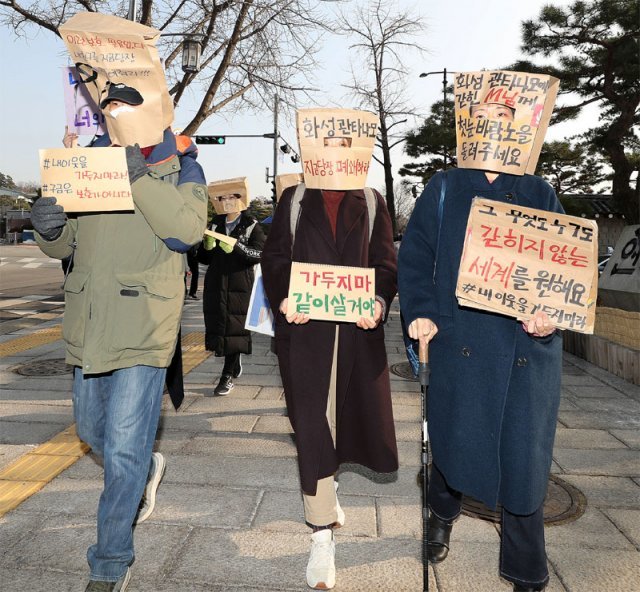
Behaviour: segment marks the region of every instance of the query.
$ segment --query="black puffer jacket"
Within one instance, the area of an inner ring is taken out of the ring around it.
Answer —
[[[251,333],[244,328],[254,276],[253,266],[260,261],[265,236],[259,224],[245,212],[241,212],[239,223],[230,234],[237,240],[232,252],[228,254],[223,251],[218,243],[211,251],[205,250],[202,243],[198,250],[198,262],[208,265],[204,281],[203,308],[206,331],[205,344],[207,350],[214,352],[217,357],[235,353],[251,354]],[[219,233],[226,234],[225,223],[227,215],[220,215],[213,218],[210,228]]]

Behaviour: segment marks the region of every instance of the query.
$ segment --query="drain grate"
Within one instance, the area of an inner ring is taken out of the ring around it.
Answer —
[[[390,372],[404,379],[409,380],[414,382],[418,382],[418,379],[414,377],[411,367],[410,362],[405,362],[401,363],[397,363],[390,366]]]
[[[585,511],[586,505],[586,498],[582,492],[572,485],[554,475],[550,475],[549,480],[547,494],[544,501],[544,521],[546,525],[559,525],[568,523],[579,519]],[[468,516],[494,522],[499,522],[501,511],[500,507],[493,511],[480,502],[464,495],[462,503],[462,513]]]
[[[21,375],[28,376],[55,376],[69,374],[73,372],[73,366],[66,364],[65,360],[61,358],[62,359],[50,359],[33,361],[21,365],[14,369],[15,372]]]

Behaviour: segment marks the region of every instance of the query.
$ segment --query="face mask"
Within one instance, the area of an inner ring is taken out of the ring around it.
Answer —
[[[134,108],[128,105],[123,105],[121,106],[116,108],[110,111],[109,111],[108,115],[115,119],[117,119],[118,116],[123,113],[132,113],[136,110]]]

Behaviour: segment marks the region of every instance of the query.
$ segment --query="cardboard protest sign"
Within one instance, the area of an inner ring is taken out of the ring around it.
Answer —
[[[66,122],[69,132],[81,135],[103,135],[106,130],[104,116],[86,88],[85,84],[79,82],[76,67],[62,67],[62,73]]]
[[[255,266],[255,273],[250,300],[245,323],[245,329],[274,337],[274,317],[268,300],[265,292],[261,267],[259,264]]]
[[[503,203],[492,200],[476,197],[473,202],[468,221],[456,289],[459,305],[497,312],[523,320],[529,319],[539,310],[545,311],[557,327],[584,333],[593,333],[597,292],[597,223],[591,220]]]
[[[216,181],[208,184],[208,192],[210,200],[217,214],[223,214],[243,211],[247,209],[249,204],[249,196],[248,179],[245,177],[234,178]],[[229,196],[236,196],[230,200]]]
[[[41,191],[43,197],[55,197],[58,203],[63,206],[66,212],[86,212],[131,211],[134,207],[124,148],[109,147],[111,148],[60,148],[40,150]]]
[[[375,269],[292,262],[288,299],[289,312],[295,311],[308,314],[311,319],[356,322],[362,317],[373,318],[375,310]]]
[[[215,239],[228,244],[232,246],[232,247],[236,245],[237,239],[228,235],[219,233],[211,230],[205,229],[204,234],[214,237]]]
[[[123,146],[139,143],[143,147],[157,144],[162,141],[164,129],[170,126],[174,118],[173,103],[169,95],[163,68],[155,45],[160,35],[160,31],[132,21],[109,15],[88,12],[76,14],[59,27],[59,31],[82,80],[97,105],[107,96],[109,84],[122,83],[136,89],[144,99],[141,105],[112,117],[106,116],[106,123],[112,143]]]
[[[304,178],[302,173],[293,173],[289,174],[276,175],[275,179],[276,200],[279,201],[281,197],[284,190],[289,187],[295,186],[299,184],[304,182]]]
[[[457,143],[457,165],[461,168],[470,168],[521,175],[534,173],[558,91],[559,80],[549,75],[503,71],[457,72],[454,81],[454,95]]]
[[[357,110],[327,108],[299,109],[297,115],[297,133],[301,155],[304,181],[307,188],[316,189],[343,190],[361,189],[365,187],[379,124],[378,116],[370,112]]]

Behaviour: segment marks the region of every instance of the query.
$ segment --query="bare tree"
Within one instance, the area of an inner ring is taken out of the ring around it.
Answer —
[[[226,107],[234,110],[272,108],[274,94],[278,93],[287,103],[295,103],[295,95],[311,93],[310,76],[316,68],[315,54],[319,47],[319,35],[326,30],[326,15],[314,0],[142,0],[137,16],[138,21],[161,31],[166,36],[160,37],[159,50],[165,61],[168,85],[176,107],[188,89],[201,100],[194,116],[184,130],[185,134],[194,134],[210,115]],[[24,4],[16,0],[0,0],[0,23],[11,29],[17,36],[26,35],[32,27],[47,29],[57,36],[59,26],[80,10],[127,17],[128,2],[120,0],[52,0],[46,4],[38,0],[25,0]],[[181,71],[180,55],[184,36],[191,34],[202,41],[202,70],[197,74],[188,74]]]
[[[394,127],[407,121],[407,116],[416,114],[405,93],[407,73],[402,63],[409,51],[424,52],[423,48],[412,40],[427,29],[423,18],[408,11],[398,12],[394,3],[376,0],[347,14],[343,13],[339,19],[337,32],[357,39],[349,46],[368,64],[369,68],[362,68],[362,60],[356,70],[352,57],[351,68],[351,83],[345,86],[356,99],[361,108],[371,109],[379,115],[380,129],[376,145],[382,152],[381,158],[374,154],[374,159],[384,167],[386,200],[393,225],[394,235],[397,229],[396,212],[391,156],[391,149],[405,139],[403,135],[396,136],[391,132]]]

